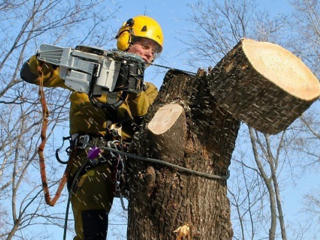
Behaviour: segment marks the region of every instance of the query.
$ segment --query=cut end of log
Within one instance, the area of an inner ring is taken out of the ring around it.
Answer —
[[[153,134],[158,135],[162,134],[169,130],[172,127],[184,110],[183,107],[178,104],[174,103],[170,104],[168,104],[161,107],[158,110],[155,114],[151,121],[148,123],[147,127]]]
[[[320,85],[318,80],[306,65],[297,57],[289,51],[276,44],[265,42],[261,42],[250,39],[242,39],[242,47],[249,61],[256,70],[267,79],[290,94],[300,99],[308,101],[319,97],[320,93]]]

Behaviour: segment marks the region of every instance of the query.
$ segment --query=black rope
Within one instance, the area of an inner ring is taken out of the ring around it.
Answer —
[[[190,75],[194,76],[197,74],[194,72],[188,71],[179,69],[166,66],[158,64],[151,63],[152,66],[163,68],[170,70],[173,70],[185,73]]]
[[[188,173],[194,175],[214,180],[226,180],[229,178],[230,174],[229,170],[227,170],[227,174],[224,176],[215,175],[201,172],[194,170],[189,169],[178,165],[163,161],[163,160],[152,158],[138,156],[138,155],[118,150],[114,148],[108,147],[103,147],[101,148],[109,151],[114,152],[115,152],[121,155],[125,155],[130,158],[139,160],[147,162],[159,164],[170,168],[176,169],[180,172]]]

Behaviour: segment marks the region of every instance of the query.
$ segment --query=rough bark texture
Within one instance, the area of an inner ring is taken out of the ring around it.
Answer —
[[[174,231],[180,227],[188,224],[190,228],[190,236],[194,240],[232,239],[233,234],[230,219],[230,205],[227,196],[226,180],[209,180],[205,178],[179,172],[160,165],[148,164],[135,160],[131,160],[129,168],[131,172],[129,180],[130,190],[129,210],[128,239],[133,240],[149,240],[176,239],[178,233]],[[134,151],[141,156],[156,158],[198,171],[222,176],[226,175],[240,123],[224,110],[216,106],[216,101],[210,94],[206,75],[192,77],[178,71],[169,71],[166,75],[163,85],[160,90],[158,98],[151,108],[145,122],[149,123],[157,110],[164,104],[179,103],[185,110],[170,129],[162,134],[156,135],[149,131],[146,123],[144,128],[135,135],[134,143]]]
[[[292,54],[279,46],[269,43],[258,42],[248,39],[243,39],[217,64],[208,76],[208,82],[211,94],[217,99],[217,104],[232,114],[234,118],[239,119],[258,130],[266,133],[275,134],[285,129],[311,105],[316,100],[319,95],[320,90],[318,81],[308,68],[296,57]],[[253,58],[250,62],[243,48],[245,41],[252,41],[248,43],[256,44],[254,51],[264,51],[259,54],[259,58]],[[259,72],[253,65],[259,65],[265,67],[265,72]],[[281,87],[277,83],[279,82],[284,83]],[[301,98],[294,96],[295,95],[301,95]],[[269,60],[264,62],[264,57]],[[269,52],[268,48],[272,49]]]

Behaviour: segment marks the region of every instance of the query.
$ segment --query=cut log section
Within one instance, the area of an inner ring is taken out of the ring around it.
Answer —
[[[292,53],[278,45],[267,42],[260,42],[249,39],[243,39],[208,73],[210,92],[216,100],[218,104],[230,113],[236,118],[245,122],[249,125],[260,131],[271,134],[275,134],[285,129],[309,107],[320,95],[320,86],[318,80],[304,63]]]

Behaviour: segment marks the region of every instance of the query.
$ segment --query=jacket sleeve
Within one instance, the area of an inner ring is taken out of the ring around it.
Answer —
[[[133,117],[139,117],[143,116],[147,113],[149,108],[154,101],[158,94],[158,91],[155,85],[151,83],[146,83],[146,90],[145,90],[141,92],[137,95],[130,95],[128,98],[128,104],[130,108],[131,113]]]
[[[39,85],[40,83],[40,77],[41,75],[40,68],[43,74],[43,85],[46,87],[58,87],[67,88],[64,83],[64,81],[60,78],[59,73],[59,67],[54,66],[50,64],[45,63],[41,63],[37,58],[36,56],[32,56],[28,61],[24,63],[20,72],[20,75],[23,80],[30,83]]]

